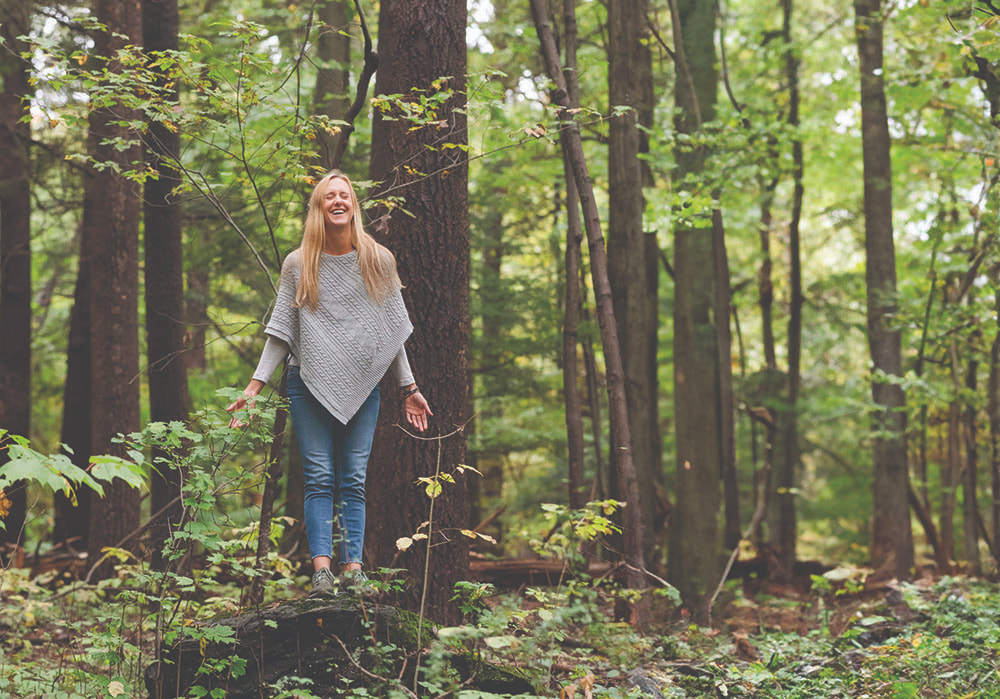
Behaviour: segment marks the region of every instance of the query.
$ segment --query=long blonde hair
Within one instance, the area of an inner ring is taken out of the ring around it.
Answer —
[[[391,252],[372,238],[364,229],[361,219],[361,210],[353,185],[348,177],[337,169],[325,175],[316,185],[311,194],[300,249],[302,268],[296,293],[295,305],[300,308],[306,307],[313,311],[317,308],[319,295],[318,282],[319,261],[323,252],[325,239],[325,219],[323,207],[326,187],[330,180],[338,178],[346,182],[349,188],[352,208],[351,233],[351,243],[357,253],[362,278],[369,296],[381,304],[388,296],[402,287],[397,271],[395,259]]]

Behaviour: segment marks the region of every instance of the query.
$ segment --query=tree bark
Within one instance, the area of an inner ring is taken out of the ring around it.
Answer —
[[[140,194],[134,185],[109,167],[88,178],[93,205],[84,215],[85,238],[92,241],[90,312],[92,448],[96,452],[124,456],[123,445],[113,444],[112,439],[118,434],[139,430],[138,269],[138,238]],[[90,523],[89,556],[92,563],[98,561],[105,546],[135,549],[135,541],[126,539],[137,530],[139,522],[139,494],[121,481],[116,480],[105,487],[105,498],[93,500]],[[138,0],[94,0],[95,17],[108,28],[94,37],[97,56],[108,57],[114,70],[114,53],[129,44],[136,45],[141,35],[141,8]],[[137,144],[121,151],[104,141],[113,138],[134,139],[134,134],[116,122],[137,117],[120,105],[114,109],[102,108],[92,112],[89,121],[91,154],[98,163],[113,162],[122,170],[130,170],[141,158],[141,150]],[[95,571],[97,578],[113,575],[113,565],[108,560]]]
[[[728,323],[728,316],[717,316],[719,256],[724,254],[713,231],[713,223],[704,214],[686,215],[675,231],[674,369],[677,454],[676,503],[672,519],[668,567],[670,578],[697,620],[707,618],[706,605],[721,571],[717,518],[720,502],[719,483],[726,461],[724,420],[732,420],[731,407],[725,403],[720,361],[728,359],[728,348],[720,347],[719,323]],[[675,125],[679,133],[693,134],[714,115],[718,79],[714,43],[717,3],[686,0],[673,5],[675,64],[677,75],[676,102],[680,110]],[[677,150],[678,180],[701,171],[706,154],[699,148],[692,150]]]
[[[873,366],[872,391],[875,408],[873,431],[873,507],[871,561],[878,574],[906,578],[910,576],[914,558],[910,516],[907,502],[908,482],[906,435],[905,392],[892,378],[902,376],[901,334],[894,320],[897,311],[895,257],[892,218],[891,144],[886,105],[883,54],[884,11],[880,0],[855,0],[856,30],[859,57],[863,155],[867,308],[869,346]]]
[[[316,40],[317,71],[313,102],[315,113],[334,119],[343,119],[350,103],[348,96],[350,73],[349,69],[351,54],[350,37],[346,32],[348,21],[346,2],[342,0],[321,0],[317,5],[317,18],[319,22],[319,33]],[[325,171],[340,166],[334,159],[340,140],[348,138],[343,129],[334,134],[321,129],[317,139],[319,154],[318,170]]]
[[[559,139],[565,140],[578,190],[589,247],[592,275],[606,366],[610,415],[612,448],[616,455],[619,489],[626,502],[624,534],[626,571],[626,582],[630,588],[639,589],[645,586],[645,565],[642,545],[644,538],[641,510],[639,506],[638,482],[633,461],[625,393],[625,382],[607,267],[607,260],[599,215],[594,197],[592,182],[583,152],[579,125],[567,111],[570,106],[569,97],[548,16],[541,0],[531,0],[533,20],[540,40],[547,73],[556,86],[552,94],[553,101],[561,107],[560,118],[563,123]]]
[[[156,422],[185,421],[190,408],[186,365],[183,359],[186,341],[182,223],[182,208],[172,195],[172,190],[181,183],[180,173],[172,165],[180,159],[180,135],[154,120],[149,126],[146,148],[146,160],[157,171],[157,177],[146,181],[144,189],[144,231],[145,263],[144,267],[150,420]],[[151,527],[151,542],[154,565],[160,568],[164,563],[161,554],[162,544],[181,519],[183,506],[179,499],[182,474],[164,462],[150,477],[151,512],[156,513],[173,503]],[[142,0],[143,45],[147,53],[178,50],[179,17],[177,0]],[[159,80],[161,90],[166,88],[167,78],[164,74]],[[177,99],[177,90],[170,90],[170,99]],[[154,451],[154,458],[165,455]]]
[[[580,371],[578,359],[579,327],[583,304],[581,275],[583,230],[579,206],[579,193],[573,174],[572,165],[565,144],[561,144],[564,178],[566,183],[565,206],[567,217],[567,235],[564,259],[566,292],[565,297],[563,337],[563,386],[567,439],[568,493],[570,508],[579,509],[587,502],[584,479],[584,449],[583,402],[579,386]],[[578,32],[575,14],[575,0],[563,0],[563,22],[564,76],[567,86],[569,105],[578,107],[580,102],[577,55]]]
[[[978,506],[978,455],[977,444],[978,434],[977,423],[978,411],[974,401],[970,401],[966,404],[965,417],[965,462],[962,481],[963,493],[963,541],[964,557],[970,573],[976,576],[982,575],[982,567],[979,551],[979,528],[980,516]],[[977,394],[977,378],[979,363],[974,358],[970,358],[966,371],[965,387],[971,397]],[[977,342],[973,341],[970,346],[975,347]],[[974,340],[978,332],[974,331]]]
[[[86,469],[91,455],[91,426],[92,416],[90,407],[91,383],[90,306],[93,226],[83,226],[81,230],[77,277],[74,290],[74,300],[69,322],[66,376],[63,389],[63,410],[60,441],[69,448],[71,461],[79,468]],[[76,492],[75,501],[58,492],[54,494],[54,524],[52,538],[54,544],[80,551],[88,550],[91,504],[94,496],[89,488],[81,488]],[[94,186],[88,181],[94,177],[93,171],[85,175],[83,208],[85,221],[92,215]]]
[[[777,415],[776,473],[774,483],[784,491],[776,495],[778,506],[778,524],[775,533],[779,563],[784,571],[791,572],[796,560],[797,526],[797,514],[795,490],[799,484],[800,458],[798,427],[798,397],[801,379],[802,313],[803,303],[800,243],[800,226],[804,194],[803,179],[804,160],[802,139],[798,136],[799,124],[799,58],[793,44],[791,32],[792,0],[783,0],[783,33],[785,56],[785,70],[789,96],[788,126],[793,135],[791,146],[793,186],[791,213],[788,230],[789,248],[789,316],[787,328],[787,344],[788,364],[786,374],[786,394],[783,408]]]
[[[632,457],[639,485],[639,501],[645,533],[644,550],[648,558],[653,553],[658,533],[662,533],[664,519],[657,516],[657,492],[663,488],[662,441],[659,427],[657,354],[659,322],[658,303],[658,281],[659,261],[655,236],[643,232],[643,172],[639,156],[642,147],[639,114],[650,112],[646,103],[651,97],[644,90],[645,77],[651,73],[651,55],[644,41],[648,0],[608,0],[608,84],[610,109],[626,107],[630,110],[610,120],[608,148],[609,165],[608,268],[625,380],[628,416],[632,441]]]
[[[410,122],[386,120],[377,114],[373,125],[371,177],[380,182],[378,193],[404,196],[407,215],[383,216],[374,232],[397,256],[406,302],[416,329],[407,344],[417,381],[435,414],[427,437],[442,436],[460,430],[456,435],[438,440],[415,439],[392,425],[400,421],[398,392],[389,380],[383,382],[383,407],[370,463],[369,482],[370,523],[368,542],[372,560],[386,566],[395,559],[397,538],[411,535],[429,518],[430,502],[417,478],[434,475],[437,466],[449,473],[465,459],[466,443],[460,427],[468,420],[469,252],[465,98],[466,48],[465,44],[466,6],[464,0],[384,0],[381,4],[379,26],[380,49],[376,93],[409,95],[416,99],[421,92],[449,88],[455,90],[435,115],[438,124],[415,129]],[[425,591],[428,614],[444,622],[457,620],[458,614],[449,604],[455,582],[467,576],[469,548],[455,529],[467,527],[468,505],[465,477],[458,477],[455,483],[446,483],[435,503],[430,568],[425,571],[422,546],[414,546],[399,558],[417,584],[408,586],[407,605],[413,607]],[[432,84],[441,77],[442,87]]]
[[[995,291],[994,302],[995,316],[998,327],[991,345],[988,384],[987,411],[990,429],[989,441],[991,462],[992,528],[992,538],[995,549],[1000,550],[1000,265],[991,271]],[[995,562],[1000,565],[1000,560],[994,555]]]
[[[22,120],[27,110],[27,99],[31,94],[28,66],[19,56],[26,47],[16,37],[29,33],[30,3],[4,0],[0,33],[4,47],[0,54],[0,215],[0,425],[11,434],[29,438],[32,406],[31,381],[31,252],[30,125]],[[27,502],[25,486],[19,483],[2,494],[10,503],[10,510],[3,519],[4,528],[0,530],[0,543],[19,543],[26,518]],[[1,449],[0,465],[7,460],[7,449]]]

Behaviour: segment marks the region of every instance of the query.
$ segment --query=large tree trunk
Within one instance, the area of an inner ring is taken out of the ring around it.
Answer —
[[[28,64],[19,57],[26,47],[16,38],[28,33],[30,3],[2,0],[0,16],[0,35],[4,48],[0,52],[0,212],[0,425],[12,434],[29,437],[31,409],[31,318],[30,171],[29,145],[31,138],[29,123],[22,121],[27,111],[26,99],[31,93],[28,77]],[[16,485],[2,495],[12,504],[0,530],[0,543],[19,543],[26,517],[26,493],[23,485]],[[7,449],[0,449],[0,465],[6,460]]]
[[[382,0],[379,25],[380,47],[376,94],[415,95],[414,90],[454,89],[454,94],[438,109],[438,125],[414,129],[412,123],[383,119],[377,114],[373,125],[371,177],[380,182],[380,192],[404,197],[407,214],[383,218],[376,234],[397,256],[406,302],[416,329],[407,344],[417,382],[435,414],[427,437],[441,436],[459,430],[454,436],[428,441],[409,436],[392,425],[400,421],[399,397],[393,381],[383,381],[383,405],[369,469],[369,549],[374,565],[388,565],[394,560],[396,538],[413,534],[428,518],[431,502],[416,478],[434,475],[437,467],[450,474],[464,460],[466,443],[460,427],[468,420],[469,242],[467,211],[467,164],[463,148],[467,142],[464,83],[466,68],[465,28],[467,12],[464,0]],[[407,604],[415,607],[423,591],[427,596],[426,611],[440,621],[457,621],[458,613],[448,605],[455,583],[467,576],[469,547],[455,529],[467,527],[468,505],[465,477],[458,477],[456,483],[446,483],[435,503],[429,569],[425,571],[422,546],[415,546],[399,558],[418,584],[407,586]],[[447,77],[441,89],[434,86],[434,80]]]
[[[872,392],[876,410],[873,427],[873,507],[871,560],[878,573],[903,578],[910,576],[914,558],[913,544],[908,502],[908,471],[906,447],[905,394],[900,384],[877,376],[897,377],[902,375],[901,334],[895,322],[897,305],[895,257],[892,218],[892,177],[889,133],[883,70],[883,10],[880,0],[854,0],[861,81],[862,149],[863,155],[867,307],[869,345],[873,365]]]
[[[182,358],[186,337],[181,205],[172,196],[172,189],[180,183],[180,175],[173,165],[180,157],[180,135],[155,121],[150,124],[146,151],[147,159],[159,176],[146,181],[144,195],[145,290],[150,421],[186,421],[190,409],[186,365]],[[160,550],[170,531],[180,520],[183,510],[180,498],[182,474],[165,463],[151,475],[151,514],[162,513],[154,523],[151,539],[155,563],[162,565]],[[177,50],[179,22],[177,0],[142,0],[143,44],[147,53]]]
[[[650,96],[644,88],[651,73],[651,55],[642,38],[646,31],[647,0],[608,0],[608,83],[610,108],[629,107],[629,111],[609,121],[609,208],[607,253],[609,274],[626,386],[626,396],[632,445],[632,457],[639,483],[639,501],[645,532],[644,550],[648,557],[656,545],[656,534],[662,530],[664,519],[658,516],[657,492],[663,490],[662,443],[659,424],[657,359],[659,258],[655,236],[643,232],[643,173],[639,156],[642,149],[639,113],[648,114]]]
[[[645,586],[645,565],[642,543],[644,539],[641,510],[633,505],[639,502],[638,482],[633,461],[625,393],[625,383],[608,273],[604,239],[593,190],[593,185],[584,155],[579,125],[568,112],[571,103],[546,9],[541,0],[531,0],[532,14],[549,77],[557,85],[552,94],[553,101],[562,108],[559,115],[564,125],[560,132],[560,139],[568,153],[579,195],[588,242],[602,344],[605,358],[610,415],[612,448],[616,454],[619,490],[628,505],[625,510],[624,542],[625,546],[626,580],[629,587],[639,589]],[[642,625],[647,620],[640,618],[636,621]],[[645,613],[640,609],[640,617]]]
[[[140,425],[139,394],[138,307],[138,232],[141,195],[136,186],[109,167],[89,177],[93,206],[85,211],[84,238],[92,241],[90,311],[92,447],[95,452],[124,456],[124,445],[111,443],[116,434],[137,431]],[[139,494],[118,479],[106,486],[104,499],[94,499],[91,512],[89,548],[90,562],[97,562],[105,547],[123,546],[134,550],[136,541],[127,537],[135,532],[139,523]],[[128,44],[137,44],[141,33],[141,11],[139,0],[94,0],[95,17],[108,28],[95,36],[96,55],[109,57]],[[89,118],[91,152],[97,163],[113,162],[123,170],[129,170],[142,158],[138,145],[122,150],[103,142],[107,139],[135,137],[116,122],[136,117],[119,105],[116,109],[96,109]],[[94,573],[99,578],[113,574],[113,565],[106,561]]]
[[[716,274],[719,254],[712,221],[703,214],[679,224],[675,231],[674,369],[677,454],[676,501],[671,522],[669,561],[670,579],[680,591],[685,603],[699,620],[706,616],[705,606],[721,572],[717,517],[720,503],[719,480],[725,464],[723,420],[731,420],[731,406],[724,404],[720,362],[722,350],[717,323],[728,323],[728,316],[716,316],[718,281]],[[677,74],[676,102],[680,110],[676,125],[680,133],[694,134],[705,121],[712,120],[716,101],[717,79],[714,40],[717,3],[687,0],[677,3],[674,34]],[[677,151],[678,180],[702,169],[705,153],[699,149],[692,151]]]

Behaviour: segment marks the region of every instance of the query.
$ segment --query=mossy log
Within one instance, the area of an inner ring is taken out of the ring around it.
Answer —
[[[345,597],[291,601],[192,627],[193,633],[175,643],[160,647],[160,660],[147,667],[144,680],[151,699],[165,699],[189,695],[190,688],[201,686],[209,693],[221,689],[227,699],[261,699],[301,687],[319,697],[342,696],[362,686],[372,695],[379,695],[401,678],[411,688],[419,618],[414,614],[389,606],[373,604]],[[490,666],[461,654],[450,656],[452,676],[469,688],[492,693],[513,694],[532,693],[532,686],[522,675],[506,669]],[[424,643],[436,632],[432,623],[425,620],[422,631]]]

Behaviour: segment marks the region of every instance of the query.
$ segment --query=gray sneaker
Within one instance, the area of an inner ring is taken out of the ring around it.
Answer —
[[[337,594],[349,594],[367,597],[375,596],[378,592],[376,588],[371,582],[363,571],[359,570],[349,570],[341,572],[340,581],[341,591]]]
[[[338,582],[332,571],[328,568],[320,568],[315,571],[311,581],[311,590],[309,594],[310,598],[329,596],[335,596],[338,592]]]

